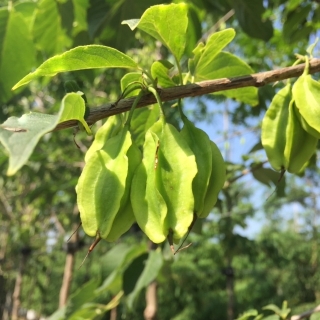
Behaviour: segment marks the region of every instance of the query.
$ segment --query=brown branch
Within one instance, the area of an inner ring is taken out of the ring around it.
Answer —
[[[158,89],[163,102],[175,100],[180,98],[193,97],[221,91],[247,87],[251,86],[260,87],[279,81],[300,76],[303,72],[306,64],[300,64],[295,66],[283,68],[276,70],[269,71],[248,75],[231,78],[224,78],[206,81],[190,84],[162,89]],[[111,103],[96,107],[90,108],[90,114],[86,120],[90,126],[99,120],[130,110],[131,107],[136,97],[131,97],[129,98],[120,100],[116,103]],[[138,107],[144,107],[152,104],[156,102],[154,95],[149,93],[142,97],[137,106]],[[312,59],[310,62],[309,74],[320,72],[320,59]],[[54,131],[73,127],[78,125],[78,121],[67,121],[57,125]]]
[[[309,310],[304,312],[299,315],[295,315],[290,318],[290,320],[300,320],[304,318],[306,318],[313,314],[314,313],[320,312],[320,305],[319,305],[313,309]]]

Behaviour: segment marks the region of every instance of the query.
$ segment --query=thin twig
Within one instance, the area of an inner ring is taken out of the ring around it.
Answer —
[[[220,29],[221,25],[225,23],[235,14],[235,10],[233,9],[232,9],[228,12],[215,23],[202,37],[198,43],[201,42],[205,42],[209,36]]]
[[[256,87],[260,87],[279,81],[300,76],[303,72],[306,64],[300,64],[298,65],[259,73],[230,78],[224,78],[206,81],[174,87],[159,89],[160,97],[163,102],[175,100],[182,98],[199,96],[211,93],[228,90],[252,86]],[[99,120],[130,110],[133,103],[136,97],[130,97],[119,101],[114,108],[114,102],[103,105],[99,107],[94,107],[90,108],[90,114],[86,120],[90,126]],[[150,93],[143,96],[139,102],[136,108],[144,107],[155,103],[156,100],[153,94]],[[53,131],[74,127],[78,125],[78,121],[71,120],[58,124],[56,128]],[[309,74],[313,74],[320,71],[320,59],[312,59],[310,62]]]

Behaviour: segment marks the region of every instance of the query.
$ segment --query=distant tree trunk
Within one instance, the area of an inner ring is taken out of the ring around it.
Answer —
[[[113,307],[115,308],[111,309],[110,314],[110,320],[117,320],[117,307]]]
[[[146,307],[144,311],[144,319],[147,320],[154,320],[156,319],[157,311],[157,285],[156,281],[153,281],[148,287],[146,291]]]
[[[78,248],[78,242],[79,238],[78,234],[78,230],[77,230],[79,226],[78,225],[74,227],[75,233],[67,244],[66,248],[67,252],[64,271],[63,279],[60,291],[59,300],[59,308],[63,307],[67,302],[72,281],[73,276],[73,272],[75,260],[75,255]]]
[[[27,261],[28,257],[31,252],[31,248],[27,247],[21,249],[19,268],[15,284],[13,295],[12,297],[13,301],[11,317],[12,320],[18,320],[19,318],[19,312],[21,303],[20,299],[22,288],[23,276]]]
[[[6,297],[6,280],[4,276],[2,275],[0,275],[0,319],[3,319],[3,315],[5,307]]]
[[[157,315],[157,306],[158,308],[157,299],[157,281],[152,281],[147,288],[146,293],[146,307],[144,311],[144,319],[147,320],[155,320]],[[150,241],[149,240],[148,247],[149,251],[157,249],[157,245]]]
[[[235,301],[234,288],[234,271],[232,265],[232,259],[228,259],[228,266],[225,270],[226,280],[226,287],[228,299],[227,314],[227,319],[230,320],[234,320]]]

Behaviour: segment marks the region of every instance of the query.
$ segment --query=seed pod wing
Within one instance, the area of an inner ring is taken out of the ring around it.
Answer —
[[[192,186],[194,198],[194,212],[201,212],[203,208],[206,191],[208,187],[212,169],[212,158],[211,145],[210,140],[207,134],[203,131],[197,128],[184,116],[183,118],[184,126],[181,131],[181,135],[187,143],[193,153],[194,153],[197,165],[197,173],[192,183]]]

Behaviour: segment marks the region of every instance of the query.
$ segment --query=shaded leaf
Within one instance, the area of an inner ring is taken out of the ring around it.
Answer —
[[[137,257],[146,252],[147,248],[144,244],[127,247],[122,244],[119,244],[112,249],[103,257],[103,261],[109,264],[110,262],[111,266],[108,269],[110,273],[103,283],[96,291],[98,294],[104,291],[108,291],[115,294],[121,290],[123,286],[123,273],[131,262]]]
[[[15,117],[11,117],[2,124],[0,126],[0,140],[1,142],[9,153],[9,167],[7,173],[9,175],[14,175],[28,160],[39,140],[43,135],[55,128],[59,120],[59,116],[55,115],[50,115],[38,113],[28,113],[19,118]]]
[[[80,94],[76,93],[68,93],[62,101],[58,115],[53,115],[31,112],[20,117],[10,117],[5,122],[0,125],[0,141],[8,152],[9,154],[9,167],[7,173],[9,175],[15,174],[28,160],[39,140],[43,135],[53,130],[59,122],[71,120],[78,120],[83,124],[89,135],[91,131],[83,117],[85,112],[85,103]]]
[[[9,100],[13,95],[11,91],[12,86],[26,73],[35,65],[35,51],[33,42],[29,30],[28,24],[24,19],[22,14],[13,10],[8,11],[8,8],[0,8],[0,46],[1,50],[0,63],[0,72],[1,76],[0,81],[0,101],[5,102]]]
[[[61,23],[61,17],[60,17],[56,1],[48,0],[40,0],[38,5],[33,26],[33,35],[36,47],[40,50],[45,52],[49,56],[50,56],[61,51],[67,39],[62,28]]]
[[[129,295],[127,298],[127,301],[129,308],[132,308],[134,303],[142,289],[146,288],[153,280],[155,280],[163,264],[163,260],[161,251],[156,250],[158,251],[152,250],[154,251],[150,251],[148,258],[146,262],[143,270],[135,285],[133,290]]]
[[[233,0],[233,7],[235,11],[235,14],[243,31],[247,33],[251,37],[268,41],[272,37],[273,33],[273,28],[271,20],[263,20],[263,14],[265,10],[263,4],[263,0],[254,0],[256,1],[248,0]]]
[[[98,286],[101,280],[97,279],[91,279],[91,280],[87,282],[79,288],[71,295],[70,296],[67,303],[67,307],[65,315],[67,317],[69,316],[80,308],[86,303],[92,301],[95,297],[95,290]]]

